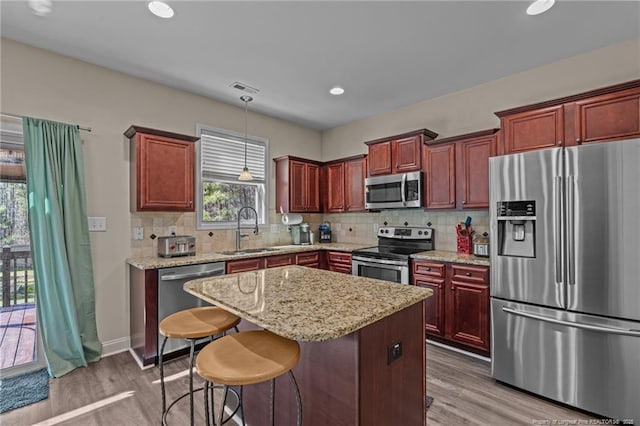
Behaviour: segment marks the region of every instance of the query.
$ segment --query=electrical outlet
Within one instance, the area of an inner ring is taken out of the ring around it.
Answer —
[[[388,361],[387,363],[388,365],[400,358],[402,355],[402,342],[398,342],[391,345],[387,348],[388,356]]]
[[[106,217],[88,217],[88,230],[91,232],[102,232],[106,231]]]
[[[140,226],[138,227],[134,227],[132,231],[132,239],[135,240],[143,240],[144,238],[144,228]]]
[[[334,225],[336,231],[341,231],[341,225],[342,224],[338,223]]]
[[[278,233],[280,230],[280,225],[276,224],[271,224],[270,227],[270,232],[273,233]]]
[[[168,230],[168,235],[173,235],[177,234],[177,226],[170,226],[166,229]]]

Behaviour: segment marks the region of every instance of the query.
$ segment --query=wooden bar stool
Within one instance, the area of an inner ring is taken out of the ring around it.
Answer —
[[[209,306],[189,309],[177,312],[166,317],[159,323],[159,331],[164,337],[159,356],[162,402],[162,425],[166,424],[166,416],[173,405],[189,394],[190,402],[190,424],[194,426],[193,383],[193,373],[195,345],[196,340],[209,337],[213,339],[215,335],[223,334],[232,327],[238,332],[237,326],[241,319],[234,315],[218,307]],[[166,404],[163,357],[165,345],[168,338],[184,339],[190,341],[189,370],[189,391],[172,402],[167,409]]]
[[[243,332],[223,337],[209,344],[201,350],[196,359],[196,371],[204,380],[205,414],[207,425],[209,424],[208,389],[211,383],[223,384],[223,402],[218,425],[222,424],[228,386],[241,386],[271,381],[271,394],[270,421],[273,426],[275,417],[274,403],[275,379],[287,372],[295,391],[297,406],[297,426],[302,424],[302,406],[300,394],[292,369],[298,362],[300,355],[300,348],[297,342],[263,330]],[[244,414],[242,406],[242,386],[240,392],[239,411],[242,415],[242,420],[244,425]]]

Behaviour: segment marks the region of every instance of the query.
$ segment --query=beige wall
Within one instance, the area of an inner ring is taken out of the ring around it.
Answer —
[[[88,126],[94,130],[90,133],[81,132],[84,142],[88,212],[89,216],[103,216],[107,218],[107,231],[91,233],[97,308],[98,337],[105,343],[129,337],[128,276],[124,260],[131,255],[131,223],[145,219],[129,213],[129,166],[128,142],[122,133],[132,124],[195,135],[196,122],[244,133],[244,110],[242,105],[232,106],[86,63],[7,40],[1,39],[0,112],[22,114]],[[249,133],[269,139],[271,158],[288,154],[314,159],[321,158],[321,137],[319,132],[251,112],[248,119]],[[151,217],[151,225],[172,224],[182,219],[182,215]],[[275,202],[275,192],[271,191],[270,200],[271,210]],[[220,244],[228,244],[228,238],[223,233]],[[272,212],[269,216],[273,220],[280,219]],[[215,234],[213,241],[218,241],[219,235]],[[273,182],[274,168],[270,168]]]
[[[322,139],[322,160],[326,161],[367,152],[364,141],[402,133],[422,128],[427,128],[438,133],[440,138],[468,133],[501,126],[493,112],[574,94],[605,86],[640,78],[640,38],[566,59],[468,89],[361,120],[323,132]],[[430,81],[425,76],[425,84],[439,84],[434,81]]]

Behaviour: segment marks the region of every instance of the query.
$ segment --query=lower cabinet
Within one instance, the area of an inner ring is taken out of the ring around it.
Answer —
[[[226,261],[226,274],[250,271],[268,268],[290,265],[294,264],[309,267],[319,268],[320,256],[318,251],[307,252],[292,254],[284,254],[265,257],[260,257]]]
[[[327,257],[327,269],[331,271],[344,273],[347,274],[352,274],[352,265],[351,267],[352,255],[349,253],[332,251],[328,251],[326,255]]]
[[[440,341],[450,342],[487,355],[490,349],[490,318],[489,267],[466,264],[436,262],[419,260],[413,262],[413,273],[412,284],[433,290],[433,296],[425,300],[425,330],[427,335],[435,338]]]

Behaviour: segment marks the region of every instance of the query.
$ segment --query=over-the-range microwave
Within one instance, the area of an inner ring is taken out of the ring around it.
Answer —
[[[370,177],[365,179],[365,208],[370,209],[386,209],[409,208],[422,207],[422,172],[407,173]]]

